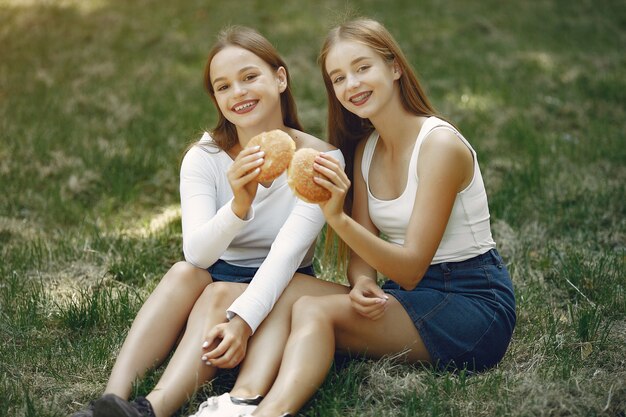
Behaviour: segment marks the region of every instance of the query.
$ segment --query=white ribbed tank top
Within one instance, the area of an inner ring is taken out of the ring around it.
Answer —
[[[407,185],[404,191],[398,198],[391,200],[379,200],[371,192],[368,179],[371,163],[379,136],[375,130],[366,142],[361,163],[361,171],[367,187],[369,211],[370,218],[379,230],[387,236],[390,241],[399,245],[403,245],[414,203],[418,185],[417,164],[420,148],[425,137],[435,129],[450,129],[472,152],[474,163],[474,173],[470,184],[463,190],[457,194],[446,229],[431,264],[462,261],[484,253],[496,246],[491,234],[487,197],[476,153],[467,140],[450,124],[436,117],[429,117],[424,123],[416,140],[409,165]]]

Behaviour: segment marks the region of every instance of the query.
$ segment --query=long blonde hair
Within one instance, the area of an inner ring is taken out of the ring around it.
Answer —
[[[280,95],[283,123],[287,126],[299,130],[304,130],[298,118],[296,104],[292,94],[290,77],[287,65],[274,47],[268,40],[255,30],[244,26],[232,26],[221,31],[218,35],[217,40],[208,55],[204,72],[204,86],[213,101],[218,112],[218,120],[215,127],[211,131],[211,135],[217,146],[223,150],[228,150],[238,142],[238,136],[235,126],[227,120],[217,105],[215,94],[210,78],[210,64],[217,53],[229,46],[236,46],[252,52],[268,64],[272,69],[277,70],[281,67],[285,68],[287,87]]]
[[[402,105],[405,110],[415,115],[422,116],[432,116],[437,114],[426,95],[414,71],[394,38],[382,24],[366,17],[346,22],[330,30],[322,46],[318,59],[327,93],[328,105],[328,121],[327,132],[329,143],[342,150],[346,163],[346,173],[352,182],[354,178],[354,164],[355,150],[359,141],[370,135],[374,128],[371,122],[352,113],[342,106],[335,94],[332,82],[326,70],[326,61],[331,48],[340,41],[345,40],[357,42],[369,47],[376,51],[387,63],[395,63],[401,71],[401,75],[398,81]],[[344,242],[339,242],[338,258],[340,265],[345,263],[347,255],[347,249]],[[350,214],[352,203],[352,187],[346,197],[344,209]],[[326,246],[333,245],[328,239],[335,233],[327,233]]]
[[[372,19],[362,18],[346,22],[332,29],[328,34],[324,42],[318,59],[327,93],[328,103],[328,141],[342,151],[347,162],[351,169],[354,156],[354,151],[358,142],[369,135],[374,129],[370,121],[359,117],[344,108],[335,95],[332,82],[325,68],[327,56],[331,48],[342,39],[357,42],[372,48],[387,62],[395,62],[401,71],[401,75],[398,81],[402,105],[406,111],[419,116],[434,116],[436,112],[426,95],[414,71],[394,38],[382,24]],[[354,171],[346,169],[351,180]]]

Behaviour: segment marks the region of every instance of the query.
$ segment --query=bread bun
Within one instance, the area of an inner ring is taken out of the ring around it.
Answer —
[[[314,160],[321,152],[310,148],[301,148],[295,152],[288,170],[288,183],[296,196],[305,201],[311,203],[317,203],[327,201],[331,196],[330,191],[315,183],[313,178],[322,176],[313,169]]]
[[[264,152],[264,163],[260,167],[260,172],[256,179],[257,181],[262,182],[272,181],[282,174],[288,167],[294,154],[296,146],[290,135],[280,130],[276,129],[268,132],[264,132],[252,137],[245,147],[260,146],[260,150]]]

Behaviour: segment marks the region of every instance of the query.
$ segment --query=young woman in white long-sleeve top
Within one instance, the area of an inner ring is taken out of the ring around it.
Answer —
[[[218,125],[187,151],[181,166],[180,186],[184,253],[186,261],[175,264],[166,274],[140,310],[123,344],[102,397],[74,417],[114,417],[169,416],[191,397],[199,385],[214,377],[218,368],[233,368],[248,354],[238,379],[240,398],[228,394],[212,400],[211,408],[244,410],[268,390],[277,370],[289,329],[291,306],[300,294],[320,295],[337,293],[337,287],[313,277],[312,258],[316,239],[325,221],[319,206],[299,201],[289,189],[285,173],[270,183],[259,183],[256,179],[264,154],[257,148],[244,148],[250,138],[264,131],[281,129],[294,139],[297,148],[308,147],[328,153],[343,162],[341,151],[302,131],[291,91],[287,66],[269,41],[252,29],[235,27],[222,32],[208,57],[205,72],[205,85],[219,113]],[[174,348],[174,353],[157,385],[147,396],[128,401],[133,382],[153,367],[161,364]]]

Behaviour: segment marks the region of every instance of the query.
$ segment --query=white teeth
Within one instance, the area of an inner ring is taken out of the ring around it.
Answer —
[[[356,103],[362,101],[371,95],[371,92],[364,92],[350,99],[351,102]]]
[[[233,109],[236,111],[240,111],[250,107],[254,105],[256,103],[254,102],[249,102],[242,105],[237,106]]]

